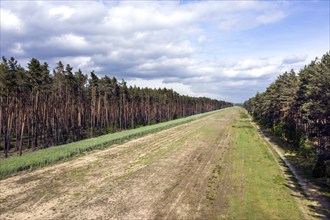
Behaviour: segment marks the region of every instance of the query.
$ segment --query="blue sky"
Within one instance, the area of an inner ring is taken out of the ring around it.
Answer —
[[[107,75],[125,79],[129,84],[145,87],[165,87],[172,88],[179,93],[194,96],[204,96],[234,102],[242,102],[259,92],[263,91],[279,75],[293,68],[297,71],[316,57],[320,57],[329,50],[329,1],[124,1],[15,1],[1,0],[1,56],[14,57],[25,67],[32,57],[49,63],[52,69],[60,60],[73,66],[75,71],[79,68],[87,74],[94,69],[99,76]]]

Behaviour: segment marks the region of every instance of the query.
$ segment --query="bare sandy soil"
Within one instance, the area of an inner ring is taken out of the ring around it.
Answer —
[[[198,120],[137,139],[121,145],[117,145],[101,151],[95,151],[84,156],[69,161],[15,176],[1,181],[0,196],[0,219],[209,219],[216,216],[221,217],[224,213],[228,204],[226,197],[231,190],[229,177],[230,169],[224,156],[231,142],[232,132],[231,126],[239,116],[239,109],[217,113]]]

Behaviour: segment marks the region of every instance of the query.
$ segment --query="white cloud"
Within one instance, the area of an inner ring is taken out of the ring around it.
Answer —
[[[195,1],[182,4],[178,1],[40,1],[21,1],[18,5],[15,1],[4,1],[1,6],[1,30],[3,39],[1,53],[9,57],[13,55],[22,60],[28,58],[35,57],[50,61],[54,63],[60,60],[70,64],[76,69],[80,68],[87,73],[92,69],[99,71],[98,74],[114,74],[119,77],[134,82],[156,80],[146,83],[168,86],[175,86],[175,90],[180,91],[180,85],[188,95],[208,94],[213,97],[230,97],[221,93],[231,93],[222,88],[241,88],[252,85],[259,79],[280,73],[291,64],[306,62],[306,58],[299,56],[289,56],[285,58],[270,49],[278,49],[270,46],[266,49],[259,46],[268,44],[276,35],[277,46],[282,43],[279,38],[280,33],[274,33],[270,36],[254,35],[253,31],[258,32],[260,26],[279,22],[290,18],[290,9],[280,2],[266,1]],[[275,58],[270,59],[259,58],[264,56],[268,57],[275,53]]]
[[[277,65],[266,65],[264,66],[259,66],[251,67],[247,68],[247,69],[243,67],[242,69],[238,68],[229,68],[225,69],[224,74],[226,76],[232,78],[257,78],[276,72],[277,68]]]
[[[87,69],[93,67],[95,65],[91,58],[92,57],[86,56],[77,56],[79,57],[74,57],[70,59],[70,64],[71,62],[73,67],[74,65],[76,68],[83,69]]]
[[[269,64],[268,60],[262,59],[255,60],[249,59],[245,59],[240,61],[235,65],[234,70],[243,71],[245,71],[260,68],[264,67],[268,65],[270,65]]]
[[[282,20],[285,16],[284,12],[280,11],[276,11],[272,12],[268,12],[267,14],[263,14],[258,16],[257,17],[256,19],[259,24],[265,24],[272,23]]]
[[[97,72],[101,70],[101,67],[96,64],[95,63],[92,58],[93,57],[85,56],[67,56],[65,57],[55,57],[53,60],[54,63],[58,63],[58,61],[61,61],[64,65],[69,64],[72,68],[73,66],[73,72],[78,70],[79,69],[84,70],[82,71],[86,74],[88,74],[93,70]]]
[[[62,35],[50,38],[50,39],[47,43],[48,45],[52,45],[58,47],[62,47],[78,49],[84,48],[88,46],[89,45],[86,41],[84,37],[75,35],[73,34],[64,34]]]
[[[156,4],[149,1],[147,5],[141,2],[140,4],[126,5],[125,3],[121,6],[109,8],[108,14],[103,20],[104,24],[109,28],[118,31],[137,31],[135,30],[143,31],[150,30],[154,31],[160,29],[167,28],[171,28],[192,22],[195,18],[195,13],[174,8],[170,5],[166,5]]]
[[[61,7],[56,7],[49,10],[49,14],[54,17],[58,17],[60,21],[61,20],[65,20],[69,18],[74,14],[76,10],[73,8],[65,6],[59,6]]]
[[[0,12],[1,30],[4,31],[20,33],[23,32],[23,23],[21,19],[11,11],[2,8],[1,7]]]
[[[235,87],[242,86],[251,85],[249,86],[253,85],[256,85],[258,81],[256,80],[232,80],[230,81],[224,81],[222,84],[223,86],[228,87]]]
[[[136,79],[132,80],[129,80],[127,81],[128,85],[142,87],[142,88],[146,87],[150,88],[154,88],[158,89],[159,88],[163,88],[172,89],[180,94],[184,95],[199,96],[199,94],[192,91],[190,86],[188,85],[183,85],[182,83],[178,82],[164,83],[162,79],[155,79],[151,80],[143,79]]]

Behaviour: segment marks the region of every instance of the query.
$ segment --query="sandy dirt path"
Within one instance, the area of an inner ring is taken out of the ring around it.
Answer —
[[[95,151],[75,159],[48,167],[25,173],[0,181],[0,207],[1,219],[209,219],[215,215],[220,216],[227,206],[225,197],[230,190],[228,175],[230,166],[226,165],[224,154],[230,145],[232,134],[231,126],[239,116],[239,109],[220,112],[192,122],[172,128],[99,151]]]

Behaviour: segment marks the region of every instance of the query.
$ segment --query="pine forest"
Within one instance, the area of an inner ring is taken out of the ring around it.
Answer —
[[[271,131],[286,141],[292,149],[296,150],[302,154],[307,158],[311,158],[315,160],[313,171],[314,176],[319,177],[330,176],[330,85],[330,53],[328,52],[320,59],[316,59],[297,73],[292,70],[281,75],[267,88],[265,92],[258,93],[252,98],[245,102],[244,106],[259,123],[271,129]]]
[[[93,70],[89,77],[80,70],[74,72],[72,67],[59,62],[54,70],[50,72],[48,64],[33,58],[28,64],[28,69],[23,68],[14,58],[7,59],[3,57],[0,66],[0,113],[1,149],[5,157],[11,155],[20,155],[27,151],[33,151],[100,135],[157,123],[232,106],[229,102],[215,100],[203,97],[198,98],[181,95],[170,89],[153,89],[128,86],[124,80],[119,81],[114,77],[104,76],[100,78]]]

